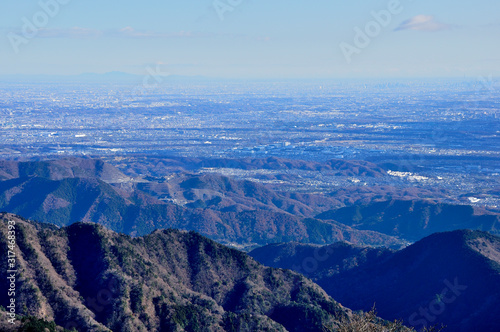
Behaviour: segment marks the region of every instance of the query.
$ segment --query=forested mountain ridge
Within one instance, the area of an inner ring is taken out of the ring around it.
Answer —
[[[290,271],[264,267],[242,252],[227,248],[195,233],[172,230],[159,230],[147,236],[135,238],[115,233],[96,224],[79,223],[63,228],[27,221],[10,214],[1,214],[0,219],[0,251],[4,253],[7,247],[7,220],[14,220],[16,225],[16,254],[18,262],[17,299],[18,313],[52,320],[66,328],[75,327],[83,331],[257,331],[321,331],[324,326],[334,327],[342,320],[349,319],[352,313],[330,298],[320,287],[298,274]],[[2,260],[0,287],[6,288],[6,263]],[[6,307],[7,297],[1,296],[1,305]]]
[[[426,326],[445,324],[448,328],[444,331],[497,331],[500,324],[500,237],[482,231],[458,230],[456,231],[433,234],[399,251],[393,251],[382,248],[365,248],[345,243],[339,243],[326,246],[316,246],[304,244],[275,244],[256,249],[249,254],[267,266],[292,269],[307,276],[320,285],[334,298],[354,310],[369,310],[375,304],[378,312],[383,319],[401,319],[408,325],[419,329]]]

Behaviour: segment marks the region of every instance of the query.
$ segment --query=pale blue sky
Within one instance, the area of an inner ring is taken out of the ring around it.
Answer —
[[[224,12],[222,21],[210,0],[153,0],[135,1],[69,0],[69,4],[61,5],[58,13],[44,22],[42,8],[37,1],[3,0],[0,5],[0,74],[72,74],[117,71],[139,74],[146,73],[146,67],[161,63],[162,71],[180,75],[198,75],[214,77],[247,78],[335,78],[358,77],[469,77],[500,75],[500,0],[459,1],[455,0],[401,0],[398,14],[391,14],[388,25],[374,32],[369,45],[351,54],[349,64],[339,45],[344,42],[355,47],[355,26],[363,29],[373,19],[371,12],[387,9],[392,0],[316,0],[312,1],[276,0],[240,0],[220,0],[220,2],[237,4],[232,11]],[[31,22],[38,13],[42,28],[34,37],[22,35],[23,17]],[[18,52],[14,52],[13,43],[17,44]]]

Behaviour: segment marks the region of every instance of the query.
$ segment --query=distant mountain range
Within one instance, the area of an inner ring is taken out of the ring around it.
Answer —
[[[429,202],[429,201],[392,200],[383,202],[375,202],[368,204],[351,206],[324,212],[315,217],[324,220],[334,220],[357,229],[370,230],[402,238],[412,242],[437,232],[459,229],[471,229],[487,231],[494,234],[500,235],[500,215],[491,213],[476,214],[477,211],[470,206]]]
[[[361,231],[333,221],[324,221],[300,216],[300,211],[309,211],[310,207],[294,198],[278,194],[257,183],[246,181],[236,181],[217,175],[198,175],[182,174],[169,184],[153,182],[136,183],[115,168],[100,161],[83,159],[72,159],[46,162],[0,162],[0,174],[5,180],[0,182],[0,210],[18,214],[24,217],[63,226],[79,221],[96,222],[116,231],[134,235],[145,235],[159,228],[177,228],[196,231],[220,242],[244,245],[263,245],[276,242],[295,241],[324,244],[344,240],[359,244],[400,248],[405,242],[393,237],[371,231]],[[151,196],[152,191],[156,194],[163,193],[172,199],[180,199],[192,202],[183,206],[167,201],[163,201]]]
[[[371,231],[360,231],[335,222],[326,222],[316,219],[301,218],[287,213],[259,210],[235,212],[229,211],[224,212],[208,209],[183,207],[172,203],[164,203],[137,191],[130,193],[122,192],[109,184],[97,179],[79,178],[70,178],[57,180],[35,177],[33,178],[19,178],[0,182],[0,209],[30,218],[63,226],[79,221],[96,222],[116,231],[134,235],[144,235],[156,229],[172,227],[189,230],[195,230],[221,242],[233,242],[241,244],[264,244],[294,240],[315,243],[328,243],[339,240],[347,240],[352,242],[373,245],[383,245],[400,247],[403,243],[395,238]]]
[[[70,82],[77,83],[132,83],[141,84],[145,76],[150,74],[139,75],[116,71],[113,72],[101,73],[86,73],[75,75],[45,75],[41,74],[37,75],[26,75],[22,74],[16,75],[0,75],[0,82],[10,82],[33,83],[48,82],[59,83],[57,82],[66,83]],[[200,81],[217,80],[201,76],[162,75],[160,79],[164,82],[175,81]]]
[[[227,248],[195,233],[175,230],[158,230],[147,236],[134,238],[112,232],[97,224],[79,223],[60,229],[50,225],[34,223],[8,214],[0,214],[0,253],[6,258],[8,221],[14,221],[16,225],[16,252],[18,271],[16,304],[20,315],[42,317],[67,329],[74,328],[83,331],[235,331],[335,331],[339,326],[349,324],[357,316],[326,295],[321,288],[308,279],[292,271],[264,267],[242,252]],[[7,260],[1,260],[0,288],[7,289]],[[0,306],[7,307],[8,297],[0,296]],[[382,321],[376,321],[369,324],[383,331]]]
[[[0,181],[20,178],[39,177],[54,180],[59,180],[69,178],[96,178],[109,183],[115,183],[122,182],[131,179],[114,167],[100,160],[93,159],[73,158],[62,159],[49,161],[29,161],[23,162],[0,160]]]
[[[294,160],[275,157],[261,158],[245,158],[239,159],[217,158],[199,158],[179,157],[157,158],[148,156],[143,158],[139,157],[132,157],[128,161],[128,165],[123,165],[130,173],[135,172],[136,175],[142,175],[147,174],[155,176],[161,176],[166,171],[170,172],[174,170],[197,170],[203,168],[232,168],[248,170],[266,169],[267,170],[286,170],[335,171],[335,175],[350,176],[358,176],[379,177],[388,175],[385,170],[373,163],[364,161],[352,160],[332,159],[325,162],[320,162],[301,160]]]
[[[230,170],[243,170],[248,175],[253,174],[252,182],[265,182],[267,188],[301,201],[311,208],[309,212],[302,210],[303,216],[312,217],[322,212],[347,205],[366,204],[375,201],[383,201],[395,199],[404,200],[428,200],[439,201],[445,199],[450,200],[450,196],[444,188],[424,188],[417,186],[403,188],[391,185],[391,178],[384,169],[373,163],[355,160],[332,159],[325,162],[286,159],[277,157],[232,159],[226,158],[213,158],[161,157],[133,155],[116,158],[106,158],[107,162],[115,166],[130,177],[143,177],[154,182],[163,181],[176,173],[202,172],[207,169]],[[294,186],[300,179],[295,172],[310,172],[320,175],[324,173],[342,178],[351,177],[360,181],[377,179],[378,184],[362,185],[346,184],[342,186],[335,186],[323,188],[323,194],[312,194],[299,190],[294,190]],[[289,184],[292,188],[286,189]]]
[[[361,176],[383,176],[383,172],[373,164],[354,161],[344,162],[333,160],[326,163],[319,163],[272,158],[263,159],[219,160],[186,158],[157,160],[153,163],[134,162],[131,166],[118,168],[100,160],[75,158],[48,161],[19,162],[15,161],[0,161],[0,199],[0,209],[26,217],[63,226],[79,221],[94,221],[116,231],[134,235],[145,235],[158,228],[178,228],[197,231],[217,241],[248,246],[290,241],[323,244],[339,241],[349,241],[354,244],[399,248],[434,232],[461,229],[478,229],[498,234],[498,215],[463,205],[444,204],[420,199],[380,201],[379,190],[363,192],[345,188],[336,194],[313,194],[282,191],[255,181],[237,180],[214,173],[192,173],[197,169],[211,167],[274,169],[322,169]],[[343,200],[357,196],[362,201],[373,201],[366,205]],[[403,193],[404,197],[418,197],[419,194]],[[346,207],[340,207],[344,204],[352,204]]]
[[[402,319],[405,323],[418,329],[428,326],[445,324],[447,328],[443,331],[498,331],[500,324],[500,238],[482,231],[458,230],[457,231],[433,234],[402,250],[396,251],[379,248],[364,248],[345,243],[338,243],[322,247],[296,243],[274,244],[256,249],[249,254],[257,260],[267,266],[290,269],[303,273],[324,288],[327,293],[344,305],[356,310],[369,310],[375,305],[380,316],[386,319]]]
[[[377,166],[354,161],[346,162],[331,161],[323,164],[273,158],[237,160],[171,159],[151,165],[145,162],[144,176],[135,176],[141,170],[136,162],[133,169],[124,168],[127,174],[115,167],[100,160],[72,158],[49,161],[18,162],[14,161],[0,161],[0,198],[0,211],[15,213],[24,217],[64,226],[80,221],[99,223],[115,231],[133,235],[145,235],[159,228],[176,228],[196,231],[222,243],[246,247],[293,241],[317,244],[326,244],[338,241],[346,241],[359,245],[382,246],[398,249],[434,232],[461,229],[478,229],[498,234],[498,215],[480,211],[469,206],[445,204],[419,200],[395,200],[353,205],[341,208],[340,197],[350,196],[348,191],[337,196],[278,191],[261,183],[247,180],[237,180],[214,173],[194,173],[190,171],[201,167],[296,168],[325,168],[368,176],[378,176]],[[314,217],[318,211],[325,211]]]

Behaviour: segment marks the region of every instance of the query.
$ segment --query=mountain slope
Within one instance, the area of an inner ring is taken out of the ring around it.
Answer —
[[[473,206],[463,205],[441,204],[425,201],[414,201],[392,200],[388,201],[347,207],[322,213],[315,217],[324,220],[334,220],[352,227],[365,230],[371,230],[394,236],[404,238],[410,241],[416,241],[433,233],[463,229],[470,229],[488,231],[494,234],[500,234],[500,215],[491,214],[475,215]]]
[[[18,214],[24,217],[63,226],[79,221],[99,223],[115,231],[133,235],[145,235],[159,228],[176,228],[195,231],[221,242],[247,245],[264,244],[286,241],[297,241],[324,244],[334,241],[345,240],[355,243],[368,245],[401,247],[403,242],[393,237],[370,231],[360,231],[338,223],[298,217],[284,212],[259,210],[237,212],[212,210],[207,208],[187,208],[171,203],[162,202],[139,191],[123,191],[96,178],[67,178],[55,180],[39,177],[23,177],[0,182],[0,210]]]
[[[118,212],[121,210],[125,211],[129,205],[135,202],[120,193],[112,186],[98,179],[92,178],[65,178],[61,180],[52,180],[40,177],[30,177],[28,178],[18,178],[0,182],[0,209],[21,215],[30,218],[52,223],[61,226],[67,225],[79,221],[93,221],[102,223],[111,228],[122,230],[123,216]]]
[[[295,215],[304,216],[313,216],[317,210],[317,206],[311,202],[307,204],[291,197],[287,197],[266,187],[259,183],[246,180],[235,180],[222,175],[209,173],[200,175],[196,174],[182,174],[173,178],[163,185],[154,183],[142,183],[138,184],[138,189],[146,192],[155,197],[161,197],[189,202],[188,206],[193,207],[201,206],[223,211],[228,210],[239,211],[260,209],[281,212],[287,212]],[[338,203],[331,198],[327,206],[332,207],[338,206]]]
[[[497,331],[500,324],[500,238],[482,231],[458,231],[433,234],[402,250],[392,253],[377,249],[365,249],[339,244],[318,249],[310,246],[299,247],[292,250],[296,245],[275,245],[254,250],[251,255],[260,261],[274,267],[289,268],[305,273],[326,290],[328,294],[350,308],[368,310],[375,304],[379,315],[386,319],[401,319],[418,329],[424,326],[443,324],[448,327],[445,331]]]
[[[95,224],[78,223],[61,229],[48,225],[32,223],[3,213],[0,217],[0,251],[5,257],[7,245],[7,220],[16,222],[16,254],[18,262],[17,301],[19,314],[47,318],[66,328],[76,327],[85,331],[258,331],[321,331],[323,325],[335,326],[341,318],[348,319],[352,314],[325,294],[323,290],[309,280],[293,272],[263,267],[245,254],[222,246],[195,233],[171,230],[157,231],[147,236],[135,238],[115,233]],[[6,259],[1,264],[0,288],[6,289]],[[0,302],[5,308],[8,299],[2,295]]]
[[[73,158],[67,158],[58,160],[44,161],[37,161],[21,162],[0,160],[0,180],[8,180],[17,178],[36,177],[41,177],[56,180],[60,180],[66,178],[97,178],[103,181],[112,183],[115,182],[121,182],[130,179],[116,168],[100,160],[93,159]]]
[[[299,170],[320,171],[334,171],[336,175],[343,176],[357,176],[378,177],[387,176],[387,172],[377,165],[370,162],[354,160],[333,159],[323,163],[319,162],[300,160],[287,159],[275,157],[261,158],[251,158],[233,159],[223,158],[219,159],[179,157],[153,158],[148,156],[143,158],[139,157],[128,157],[128,164],[122,164],[109,160],[126,173],[132,175],[142,175],[147,174],[153,176],[162,176],[173,171],[186,170],[196,170],[204,168],[231,168],[247,170],[265,169],[270,170],[291,170],[295,169]]]
[[[366,266],[380,261],[391,256],[395,251],[385,248],[377,248],[356,246],[345,242],[338,242],[324,246],[290,242],[284,243],[272,244],[252,250],[249,254],[255,259],[266,266],[291,269],[315,280],[342,273],[359,266]]]

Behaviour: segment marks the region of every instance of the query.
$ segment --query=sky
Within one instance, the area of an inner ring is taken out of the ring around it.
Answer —
[[[141,75],[145,75],[153,70],[164,75],[168,74],[225,78],[267,78],[272,79],[324,78],[473,77],[500,76],[500,0],[465,1],[461,0],[320,0],[309,1],[289,0],[142,0],[106,0],[2,0],[0,4],[0,75],[35,74],[68,75],[117,71]]]

